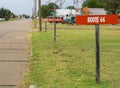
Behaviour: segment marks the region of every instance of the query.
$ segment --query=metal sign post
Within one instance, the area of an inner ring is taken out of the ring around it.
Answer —
[[[56,42],[56,21],[54,21],[54,42]]]
[[[45,21],[45,32],[47,32],[47,21]]]
[[[99,33],[100,35],[99,30],[99,25],[97,24],[95,25],[95,29],[96,43],[96,83],[99,83],[100,81],[100,37]]]
[[[78,15],[76,17],[76,25],[86,24],[90,24],[95,25],[95,31],[96,35],[95,33],[96,39],[96,83],[99,83],[100,81],[100,39],[99,35],[100,37],[99,33],[100,35],[99,31],[100,29],[99,28],[99,24],[118,24],[118,14],[113,14],[111,15],[88,15],[84,16]]]
[[[54,21],[54,42],[56,42],[56,21]],[[56,8],[54,4],[54,15],[53,15],[55,19],[55,12]]]

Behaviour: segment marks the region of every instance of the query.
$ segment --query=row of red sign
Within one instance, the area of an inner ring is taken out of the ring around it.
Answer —
[[[58,22],[62,22],[64,20],[61,18],[46,18],[42,20],[50,22],[56,22],[54,21]]]
[[[118,24],[118,15],[116,14],[112,14],[114,15],[85,15],[87,16],[83,15],[84,16],[80,15],[77,15],[76,18],[76,25],[85,24]],[[61,18],[49,18],[45,19],[42,20],[50,22],[56,22],[54,21],[58,22],[62,22],[64,20]]]

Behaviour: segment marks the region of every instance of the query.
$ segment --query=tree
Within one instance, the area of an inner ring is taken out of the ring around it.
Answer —
[[[58,9],[61,8],[55,3],[49,3],[48,5],[48,9],[55,9],[53,8]]]
[[[27,19],[31,17],[30,16],[26,14],[22,14],[23,17]]]
[[[55,3],[49,3],[48,6],[48,11],[49,15],[54,15],[55,13],[55,9],[59,9],[59,6]]]
[[[0,8],[0,18],[5,18],[5,20],[9,20],[11,18],[11,14],[12,14],[10,10],[2,8]]]
[[[108,12],[109,13],[116,14],[114,13],[119,13],[120,11],[120,0],[107,0],[106,2],[106,6],[105,7]]]
[[[87,0],[83,3],[83,7],[86,6],[90,8],[105,8],[108,12],[109,13],[113,14],[118,13],[120,12],[120,0]]]
[[[75,7],[73,6],[70,6],[66,7],[66,9],[75,9]]]
[[[89,8],[103,8],[104,7],[104,3],[103,3],[99,0],[86,0],[83,4],[82,6],[84,7],[87,6]]]
[[[42,17],[44,18],[48,16],[49,15],[48,6],[49,5],[42,5],[41,8]]]
[[[56,14],[54,13],[55,11],[55,9],[59,9],[59,6],[55,3],[50,3],[47,5],[42,5],[41,8],[42,17],[44,18],[50,15]]]

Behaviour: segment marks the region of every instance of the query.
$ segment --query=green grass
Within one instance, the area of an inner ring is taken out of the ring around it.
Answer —
[[[101,48],[101,70],[101,82],[98,84],[96,84],[95,79],[95,35],[94,26],[88,25],[86,26],[76,26],[82,29],[89,28],[89,30],[57,30],[57,41],[58,42],[54,43],[53,36],[53,31],[51,30],[46,31],[48,32],[36,32],[32,33],[31,39],[32,45],[32,52],[33,54],[29,64],[29,73],[26,78],[25,83],[27,85],[37,85],[38,88],[120,88],[120,75],[119,77],[120,71],[119,72],[120,64],[120,29],[119,31],[120,26],[118,25],[105,25],[101,26],[100,36],[101,38],[100,46]],[[68,26],[69,25],[65,26],[68,27]]]

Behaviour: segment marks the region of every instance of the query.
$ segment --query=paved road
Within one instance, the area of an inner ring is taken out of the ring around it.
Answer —
[[[22,82],[24,75],[25,72],[27,68],[27,64],[29,55],[28,45],[29,46],[27,35],[31,32],[32,29],[30,29],[30,21],[32,20],[27,20],[23,19],[25,20],[20,20],[16,21],[6,22],[0,23],[0,88],[15,88],[13,87],[9,87],[14,85],[16,86],[20,85]]]

